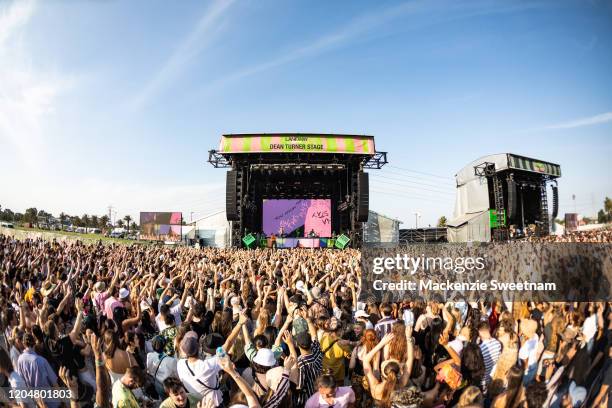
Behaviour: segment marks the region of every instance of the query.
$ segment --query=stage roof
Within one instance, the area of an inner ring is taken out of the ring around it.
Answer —
[[[374,136],[360,135],[318,134],[292,133],[275,133],[273,134],[228,134],[222,136],[218,152],[222,154],[276,153],[332,153],[366,155],[375,155]]]
[[[472,162],[459,171],[456,175],[457,187],[462,185],[472,180],[480,178],[474,174],[474,167],[482,164],[486,162],[495,164],[496,168],[496,172],[512,169],[525,171],[542,174],[552,178],[561,177],[561,172],[560,165],[553,163],[527,157],[510,153],[504,153],[500,154],[495,154],[482,157]]]

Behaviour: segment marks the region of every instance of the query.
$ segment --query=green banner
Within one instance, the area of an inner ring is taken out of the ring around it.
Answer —
[[[252,234],[248,234],[247,236],[243,237],[243,239],[242,240],[246,247],[248,248],[256,239]]]
[[[342,234],[335,240],[335,246],[340,249],[344,249],[344,248],[348,243],[350,240],[346,235]]]
[[[504,227],[506,224],[506,217],[505,210],[502,210],[500,214],[498,214],[496,210],[490,210],[490,227],[493,228]]]

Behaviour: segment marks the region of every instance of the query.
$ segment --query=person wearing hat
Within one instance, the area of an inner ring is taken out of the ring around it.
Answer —
[[[354,315],[356,321],[364,323],[365,327],[366,330],[370,329],[374,329],[374,325],[372,323],[369,319],[370,315],[363,310],[357,310]]]
[[[116,273],[111,281],[110,285],[107,289],[105,281],[99,281],[94,284],[94,306],[98,314],[102,314],[105,310],[105,303],[108,298],[112,293],[116,285],[120,275]]]
[[[49,297],[54,291],[57,286],[50,281],[48,280],[44,282],[43,281],[40,292],[43,297]]]
[[[534,320],[530,319],[523,319],[520,323],[521,346],[519,350],[519,361],[525,371],[523,382],[526,387],[535,377],[537,370],[537,353],[539,338],[536,332],[539,324]]]
[[[585,387],[577,386],[573,380],[569,386],[566,392],[563,393],[561,397],[551,403],[551,408],[579,408],[585,400],[587,396],[587,390]]]
[[[258,397],[262,398],[266,396],[270,390],[267,379],[267,373],[272,369],[277,366],[277,361],[273,351],[268,348],[260,348],[257,352],[252,361],[253,372],[252,377],[254,383],[253,388]]]
[[[220,334],[214,333],[207,335],[203,340],[202,349],[207,358],[201,359],[198,355],[200,346],[197,333],[193,331],[187,332],[181,341],[180,346],[181,351],[186,357],[178,360],[177,365],[177,370],[179,378],[184,385],[188,393],[199,394],[204,400],[217,406],[220,406],[223,400],[218,374],[221,369],[219,362],[220,355],[226,355],[227,352],[233,345],[244,324],[248,320],[244,311],[240,316],[238,323],[233,329],[225,342]]]

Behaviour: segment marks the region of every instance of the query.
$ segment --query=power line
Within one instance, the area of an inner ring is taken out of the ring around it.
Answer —
[[[392,177],[378,176],[373,179],[375,182],[378,178],[382,178],[384,179],[393,181],[397,181],[403,184],[404,183],[408,183],[415,184],[421,186],[432,187],[437,188],[439,187],[444,188],[444,186],[430,184],[424,183],[420,183],[416,181],[409,180],[405,180],[397,179]],[[438,190],[430,190],[433,191],[437,191],[441,193],[451,194],[455,194],[450,190],[454,191],[454,188],[449,188],[444,191]]]
[[[426,200],[438,203],[449,204],[449,200],[436,199],[435,197],[424,197],[407,193],[403,191],[393,190],[377,190],[373,189],[372,192],[376,193],[387,194],[399,197],[409,198],[419,200]]]
[[[454,177],[442,176],[430,173],[424,172],[419,171],[401,167],[390,165],[386,165],[389,167],[413,173],[420,174],[432,177],[443,179],[447,179],[454,180]]]
[[[418,191],[425,191],[434,193],[447,195],[454,196],[454,193],[427,189],[422,187],[411,186],[407,186],[402,184],[389,182],[378,180],[374,181],[377,183],[381,183],[407,188],[415,189]]]
[[[450,180],[433,180],[427,179],[422,176],[418,176],[409,174],[405,172],[388,169],[385,166],[380,173],[371,173],[374,174],[381,174],[390,173],[395,176],[399,176],[403,178],[410,178],[422,181],[422,180],[430,182],[434,182],[438,185],[456,186],[454,179]]]
[[[382,177],[385,179],[400,182],[398,183],[394,183],[386,182],[382,181],[377,178],[374,178],[373,181],[377,182],[381,182],[389,184],[393,184],[401,186],[411,187],[412,188],[417,188],[413,186],[407,186],[403,183],[412,183],[418,185],[419,187],[418,188],[425,190],[423,191],[428,191],[454,195],[455,193],[450,191],[450,189],[445,191],[439,190],[433,190],[421,187],[420,186],[423,185],[429,187],[437,187],[428,184],[413,182],[409,180],[403,180],[392,178],[381,176],[378,177]]]

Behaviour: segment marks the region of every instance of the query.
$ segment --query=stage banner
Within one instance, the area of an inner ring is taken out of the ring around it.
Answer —
[[[224,135],[222,137],[219,149],[219,153],[287,153],[298,152],[321,153],[364,154],[372,156],[375,152],[374,140],[373,136],[348,135],[306,134],[294,135],[283,134],[275,135],[268,134],[262,135],[252,134],[254,135]]]
[[[340,249],[342,249],[347,245],[350,240],[346,235],[342,234],[336,239],[335,246]]]
[[[257,239],[251,234],[246,235],[248,236],[243,237],[243,239],[242,240],[246,247],[250,247],[250,245]]]

